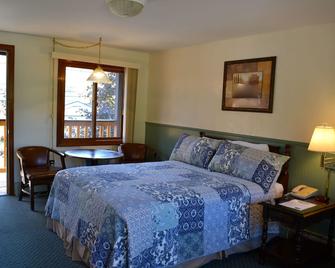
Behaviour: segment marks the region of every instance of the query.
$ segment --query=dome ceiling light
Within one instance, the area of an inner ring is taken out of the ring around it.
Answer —
[[[147,0],[105,0],[106,3],[113,14],[123,17],[132,17],[138,15],[142,10]]]

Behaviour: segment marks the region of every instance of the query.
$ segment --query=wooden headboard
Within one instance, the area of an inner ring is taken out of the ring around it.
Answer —
[[[289,165],[289,161],[287,161],[283,166],[280,174],[278,178],[277,182],[283,185],[284,190],[284,194],[288,192],[289,173],[288,171]],[[280,146],[268,144],[269,146],[269,151],[275,153],[290,156],[290,145],[286,144],[282,146]],[[220,137],[218,137],[206,134],[205,132],[200,132],[200,137],[206,137],[214,139],[223,140],[226,138]],[[229,136],[229,140],[233,140],[235,139],[231,139]],[[239,140],[243,140],[240,137]]]

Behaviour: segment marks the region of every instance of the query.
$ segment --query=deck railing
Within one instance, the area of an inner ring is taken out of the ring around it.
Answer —
[[[65,138],[91,138],[92,136],[92,121],[78,120],[65,120],[64,125],[64,132]],[[99,138],[108,138],[117,137],[118,135],[119,123],[116,121],[97,121],[96,126],[96,137]]]
[[[6,172],[7,157],[7,153],[6,148],[7,150],[6,141],[7,143],[6,126],[6,120],[4,119],[0,119],[0,172]]]

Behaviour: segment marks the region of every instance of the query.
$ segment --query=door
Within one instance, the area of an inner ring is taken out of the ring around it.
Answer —
[[[14,86],[14,46],[8,45],[0,44],[0,195],[7,194],[14,195],[13,163],[13,120]]]

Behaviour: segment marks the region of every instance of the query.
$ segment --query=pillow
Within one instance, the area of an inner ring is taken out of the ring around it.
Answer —
[[[262,151],[236,144],[227,141],[223,141],[218,148],[216,153],[210,163],[208,168],[212,171],[220,172],[225,174],[230,175],[254,182],[261,186],[265,193],[267,193],[271,187],[277,180],[280,174],[281,169],[284,164],[289,158],[288,156]]]
[[[243,141],[230,141],[229,139],[229,142],[247,147],[263,151],[267,151],[267,152],[269,151],[269,147],[268,144],[261,144],[251,143]]]
[[[191,136],[187,134],[182,134],[178,140],[170,156],[170,160],[174,160],[183,162],[203,168],[207,168],[209,163],[214,155],[219,145],[223,141],[209,138],[205,137],[201,137]]]

